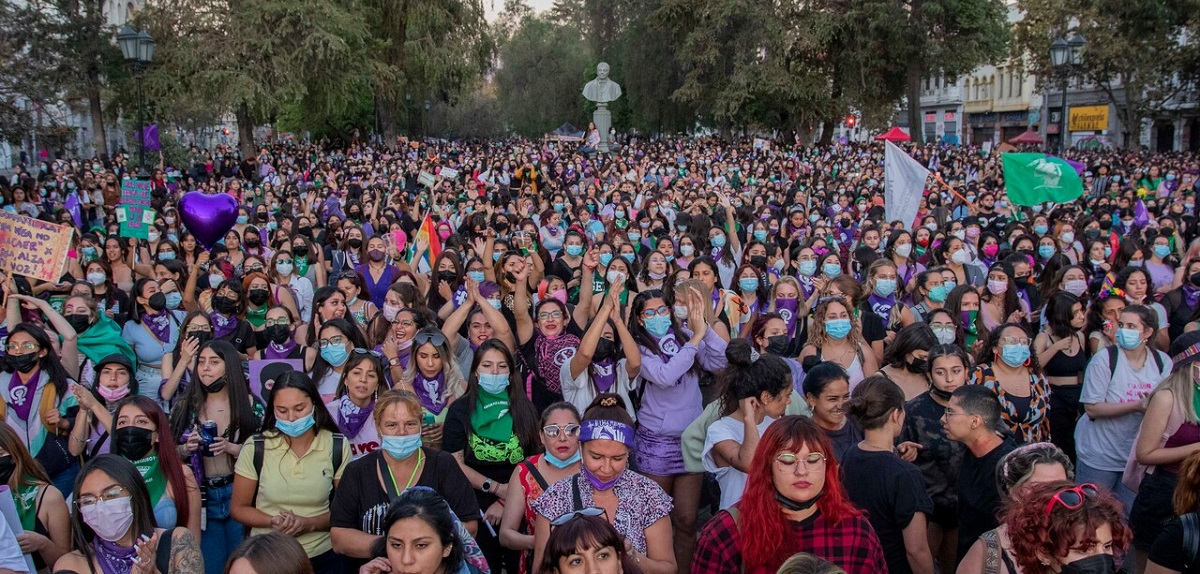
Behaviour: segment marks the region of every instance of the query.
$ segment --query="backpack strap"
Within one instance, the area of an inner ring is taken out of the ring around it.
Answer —
[[[160,538],[156,549],[155,560],[156,567],[160,573],[165,574],[170,571],[170,561],[172,548],[173,528],[164,530]]]
[[[256,506],[259,487],[261,484],[261,472],[263,467],[265,454],[265,437],[261,433],[253,435],[252,439],[254,447],[253,460],[253,466],[257,477],[254,495],[252,499],[252,506]]]
[[[1200,514],[1193,512],[1182,515],[1180,518],[1182,528],[1183,556],[1185,560],[1185,564],[1190,568],[1196,561],[1198,553],[1200,553]]]
[[[1117,368],[1117,363],[1119,356],[1118,346],[1115,344],[1109,345],[1107,349],[1110,366],[1110,379],[1114,376]]]
[[[332,483],[332,477],[336,476],[338,469],[342,466],[343,460],[343,452],[345,437],[342,433],[333,433],[333,451],[331,454],[332,467],[331,480],[330,501],[332,505],[335,488]]]
[[[540,472],[536,467],[537,466],[526,460],[522,461],[521,465],[534,479],[544,492],[549,486],[547,482]]]
[[[573,477],[572,482],[573,487],[572,491],[573,503],[573,511],[577,512],[584,509],[579,482],[579,476],[578,474]]]

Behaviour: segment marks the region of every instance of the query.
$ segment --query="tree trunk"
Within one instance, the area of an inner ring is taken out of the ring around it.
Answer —
[[[86,97],[88,101],[92,135],[93,153],[98,156],[107,155],[108,151],[102,111],[101,92],[101,64],[99,54],[91,54],[87,68],[87,76],[85,82]],[[85,6],[85,17],[88,24],[94,24],[103,12],[102,7],[102,2],[88,2]],[[97,32],[101,31],[97,25]]]
[[[254,123],[247,105],[243,104],[239,105],[235,113],[238,130],[238,146],[243,158],[253,157],[255,152],[254,136],[253,132],[254,128]]]
[[[921,86],[924,74],[922,63],[919,53],[915,52],[908,57],[906,73],[906,95],[908,102],[908,108],[907,113],[909,125],[909,134],[912,141],[918,143],[924,143],[923,130],[923,122],[920,98],[921,94]]]
[[[380,95],[376,99],[377,112],[380,124],[380,130],[383,135],[385,145],[390,146],[395,146],[397,133],[396,125],[395,102],[390,98]]]

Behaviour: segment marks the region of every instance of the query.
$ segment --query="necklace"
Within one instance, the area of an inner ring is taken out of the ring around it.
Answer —
[[[415,480],[424,460],[423,450],[418,447],[418,458],[413,470],[404,488],[402,489],[397,490],[402,493],[411,487]],[[398,486],[397,482],[389,464],[388,466],[388,473],[393,485]]]

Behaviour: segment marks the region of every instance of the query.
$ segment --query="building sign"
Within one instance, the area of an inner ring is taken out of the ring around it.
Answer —
[[[1102,131],[1108,129],[1109,117],[1109,108],[1106,104],[1101,106],[1073,107],[1069,109],[1068,122],[1070,131]]]
[[[929,113],[925,114],[925,122],[930,123],[932,123],[936,121],[936,114],[934,113]]]
[[[945,112],[944,115],[944,120],[947,121],[955,121],[956,119],[956,113],[954,112]]]

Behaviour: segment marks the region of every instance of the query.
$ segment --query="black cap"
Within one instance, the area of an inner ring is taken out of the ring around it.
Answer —
[[[1169,349],[1171,358],[1173,362],[1173,371],[1177,371],[1182,368],[1200,359],[1200,331],[1185,332],[1184,334],[1172,341]]]
[[[132,375],[134,372],[133,366],[129,359],[125,355],[118,353],[114,353],[105,357],[95,365],[95,370],[97,373],[101,371],[106,364],[117,364],[123,366]]]

